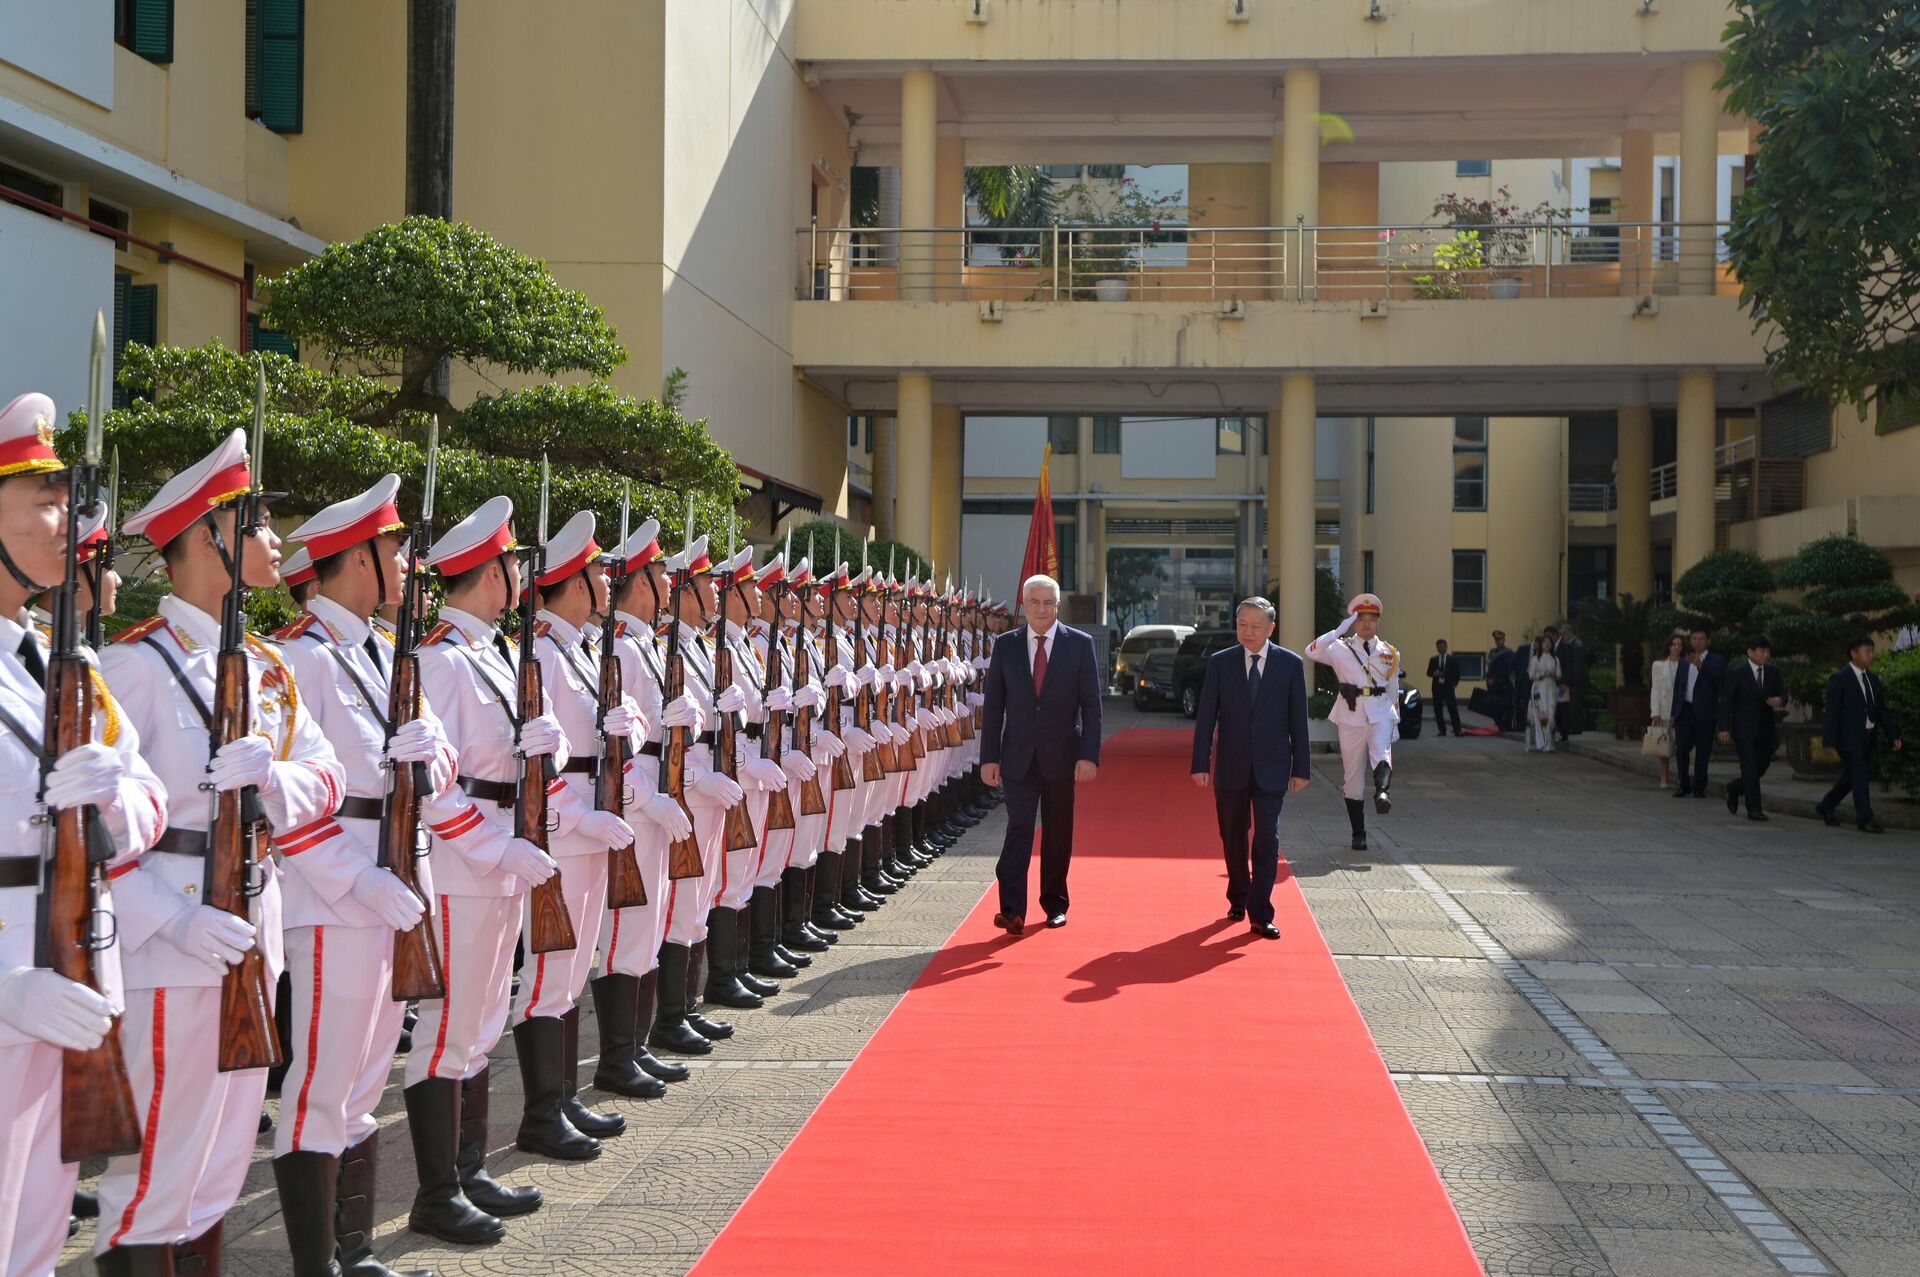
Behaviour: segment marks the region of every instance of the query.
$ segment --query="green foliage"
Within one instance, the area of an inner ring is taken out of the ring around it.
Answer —
[[[1910,800],[1920,800],[1920,647],[1880,657],[1874,665],[1874,671],[1883,681],[1888,707],[1894,719],[1906,734],[1902,750],[1897,753],[1886,747],[1877,750],[1874,762],[1876,775],[1882,782],[1900,788]]]
[[[1593,650],[1592,660],[1617,661],[1620,686],[1641,686],[1648,645],[1657,643],[1660,636],[1671,631],[1662,625],[1665,610],[1652,600],[1622,595],[1612,598],[1597,598],[1584,601],[1577,610],[1575,618],[1579,632]]]
[[[880,219],[881,170],[873,166],[856,165],[852,168],[850,178],[850,224],[855,228],[877,226]]]
[[[1338,627],[1346,617],[1346,597],[1339,582],[1330,569],[1316,564],[1314,586],[1314,635],[1326,633]],[[1330,666],[1310,661],[1308,665],[1318,693],[1332,694],[1337,686],[1337,677]],[[1269,582],[1264,592],[1271,602],[1279,597],[1279,582]]]
[[[1818,714],[1823,710],[1826,677],[1846,659],[1846,642],[1855,635],[1887,632],[1920,617],[1920,611],[1893,579],[1891,562],[1878,550],[1849,535],[1831,535],[1804,544],[1777,576],[1780,586],[1803,591],[1800,601],[1772,600],[1754,610],[1752,624],[1768,633],[1789,694]]]
[[[966,195],[974,205],[985,225],[992,227],[1038,228],[1051,225],[1059,213],[1060,197],[1052,181],[1039,165],[969,166],[965,176]]]
[[[1106,580],[1108,613],[1124,637],[1145,607],[1156,597],[1159,584],[1166,579],[1160,567],[1162,555],[1158,550],[1138,548],[1115,548],[1108,551]]]
[[[1920,390],[1920,341],[1914,341],[1920,297],[1920,167],[1911,162],[1920,151],[1920,8],[1910,0],[1735,0],[1733,19],[1724,32],[1726,110],[1756,121],[1759,139],[1756,172],[1734,207],[1727,248],[1755,326],[1772,325],[1779,339],[1769,356],[1779,380],[1796,382],[1829,399],[1864,404],[1873,395],[1896,398]]]
[[[1713,631],[1727,633],[1743,629],[1756,608],[1764,601],[1775,585],[1773,574],[1759,557],[1751,551],[1730,549],[1711,552],[1681,575],[1674,588],[1676,599],[1690,616],[1704,622]]]
[[[864,549],[868,565],[880,571],[885,571],[891,558],[896,576],[902,579],[913,575],[925,580],[934,567],[924,554],[899,542],[878,538],[866,542],[832,519],[821,518],[793,527],[791,541],[794,558],[810,557],[816,577],[822,577],[840,562],[847,562],[851,573],[858,574]]]
[[[668,488],[721,491],[737,483],[737,471],[728,453],[712,441],[702,422],[686,420],[670,405],[659,400],[636,400],[603,381],[580,384],[545,383],[495,396],[480,396],[465,410],[443,440],[480,452],[525,457],[549,456],[553,464],[607,470],[630,476],[645,476],[648,483]]]

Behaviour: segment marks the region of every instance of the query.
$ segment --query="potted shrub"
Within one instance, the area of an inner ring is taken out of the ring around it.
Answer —
[[[1578,632],[1590,643],[1597,661],[1603,649],[1611,649],[1616,676],[1615,685],[1607,692],[1606,705],[1612,719],[1616,739],[1636,739],[1644,732],[1650,717],[1650,689],[1645,680],[1647,646],[1662,618],[1662,609],[1651,600],[1638,600],[1629,595],[1585,601],[1577,610]]]
[[[1156,195],[1147,193],[1135,178],[1097,178],[1073,184],[1060,194],[1063,251],[1069,255],[1069,295],[1080,300],[1125,301],[1131,294],[1132,280],[1141,272],[1143,248],[1150,242],[1172,238],[1180,232],[1163,230],[1164,224],[1184,221],[1184,206],[1180,196],[1169,193]]]
[[[1453,233],[1451,239],[1432,246],[1432,273],[1413,276],[1413,282],[1422,297],[1456,298],[1466,295],[1474,281],[1483,273],[1488,275],[1487,296],[1495,298],[1519,298],[1524,290],[1524,271],[1533,264],[1532,225],[1550,221],[1555,210],[1549,201],[1525,209],[1516,204],[1510,188],[1503,184],[1486,201],[1450,192],[1436,200],[1430,216]]]

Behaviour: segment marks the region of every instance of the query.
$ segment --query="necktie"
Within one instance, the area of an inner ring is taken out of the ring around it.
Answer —
[[[29,631],[23,638],[16,652],[26,673],[39,685],[44,689],[46,681],[46,667],[33,633]]]
[[[1254,655],[1251,661],[1248,678],[1250,700],[1257,696],[1261,679],[1261,661],[1259,655]]]
[[[1045,635],[1037,635],[1036,640],[1036,650],[1033,661],[1032,677],[1036,698],[1041,694],[1048,665],[1046,646],[1047,639]]]

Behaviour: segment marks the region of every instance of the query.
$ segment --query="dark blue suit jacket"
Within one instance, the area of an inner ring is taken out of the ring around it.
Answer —
[[[1826,701],[1823,722],[1823,740],[1828,748],[1844,756],[1865,758],[1869,751],[1874,736],[1867,729],[1867,706],[1857,677],[1849,664],[1837,669],[1826,684]],[[1869,672],[1865,675],[1872,687],[1875,708],[1873,718],[1878,736],[1889,741],[1901,740],[1901,732],[1887,703],[1884,685],[1877,675]]]
[[[1690,664],[1685,658],[1676,664],[1672,717],[1677,720],[1683,717],[1711,724],[1717,719],[1722,682],[1726,667],[1725,658],[1716,653],[1708,652],[1703,657],[1698,677],[1695,681],[1694,696],[1690,704],[1686,698],[1686,683]]]
[[[1088,634],[1059,624],[1049,648],[1046,678],[1040,696],[1035,695],[1028,651],[1029,628],[1023,625],[996,638],[985,683],[981,763],[999,763],[1007,780],[1021,780],[1036,767],[1041,777],[1052,782],[1071,778],[1076,761],[1098,762],[1101,742],[1102,700],[1094,644]]]
[[[1307,700],[1303,661],[1291,651],[1268,642],[1261,664],[1261,679],[1257,694],[1249,698],[1245,649],[1237,643],[1209,657],[1196,717],[1191,770],[1194,775],[1208,772],[1210,755],[1214,756],[1215,787],[1225,790],[1251,790],[1264,793],[1287,793],[1289,778],[1311,778]],[[1213,749],[1217,724],[1218,750]]]

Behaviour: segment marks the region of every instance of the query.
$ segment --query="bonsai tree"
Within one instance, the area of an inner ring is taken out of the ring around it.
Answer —
[[[1750,551],[1729,549],[1711,552],[1680,576],[1673,589],[1688,624],[1700,623],[1722,639],[1736,639],[1752,627],[1749,620],[1775,587],[1774,575],[1757,555]]]
[[[925,554],[903,543],[879,538],[866,541],[833,519],[819,518],[793,528],[791,542],[794,557],[810,556],[816,577],[822,577],[840,562],[848,562],[851,572],[858,572],[864,544],[868,564],[877,571],[886,571],[891,556],[896,575],[903,579],[914,575],[924,581],[935,568]],[[944,585],[946,568],[942,566],[940,584]]]
[[[1893,579],[1892,565],[1885,555],[1852,535],[1836,534],[1805,543],[1776,576],[1780,587],[1802,592],[1799,601],[1773,600],[1755,608],[1751,620],[1754,627],[1768,632],[1778,656],[1789,658],[1780,664],[1789,694],[1817,716],[1824,710],[1824,687],[1827,676],[1846,660],[1846,642],[1852,635],[1888,632],[1920,618],[1920,609]]]
[[[1637,689],[1643,686],[1647,646],[1658,630],[1662,610],[1655,602],[1623,594],[1615,598],[1585,600],[1576,611],[1575,618],[1581,634],[1597,649],[1613,649],[1617,668],[1617,686],[1624,689]]]

